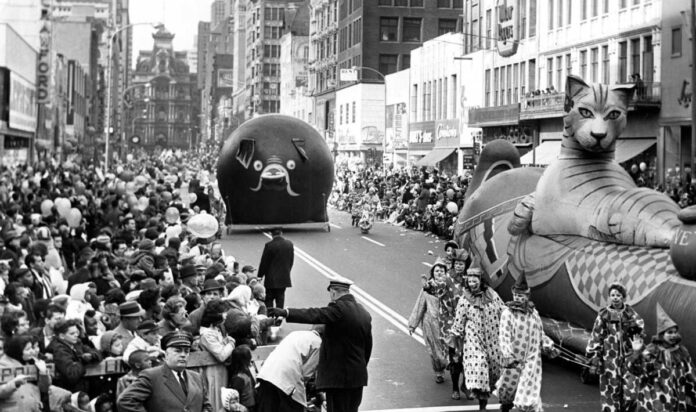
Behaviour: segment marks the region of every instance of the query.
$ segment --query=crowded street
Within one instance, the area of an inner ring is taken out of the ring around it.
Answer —
[[[445,412],[479,410],[474,401],[455,401],[450,399],[449,379],[440,384],[435,384],[424,342],[419,333],[409,337],[407,323],[421,284],[420,275],[427,272],[437,256],[443,255],[444,241],[421,232],[378,222],[368,235],[362,235],[357,227],[351,227],[350,214],[330,209],[331,232],[315,224],[286,230],[285,236],[295,244],[296,259],[293,271],[293,287],[287,290],[286,307],[322,306],[328,302],[325,285],[331,277],[340,276],[352,279],[355,283],[352,289],[359,302],[366,306],[373,318],[374,349],[369,365],[369,383],[365,390],[361,411],[414,411]],[[542,393],[545,411],[598,411],[597,384],[581,384],[579,367],[560,360],[545,360]],[[226,252],[245,262],[255,262],[268,236],[263,230],[242,230],[223,237],[221,241]],[[280,336],[307,325],[285,324],[281,327]],[[489,409],[498,409],[495,405],[489,405]]]

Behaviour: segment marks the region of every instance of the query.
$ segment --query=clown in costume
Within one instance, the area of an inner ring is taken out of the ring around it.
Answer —
[[[504,368],[501,376],[496,385],[502,412],[512,411],[513,405],[521,411],[530,412],[542,412],[541,391],[542,371],[541,350],[552,348],[553,342],[544,334],[541,319],[533,303],[529,300],[530,290],[526,281],[526,276],[522,272],[512,289],[514,301],[508,302],[501,315],[499,336]]]
[[[687,411],[687,397],[692,403],[696,403],[696,381],[689,352],[680,344],[681,338],[677,324],[670,318],[658,302],[656,309],[657,313],[657,334],[653,337],[652,342],[643,349],[643,343],[641,337],[633,338],[632,343],[634,352],[628,359],[628,369],[638,380],[637,411],[670,411],[678,412]]]
[[[457,304],[464,291],[465,274],[470,260],[468,253],[463,249],[456,249],[452,257],[453,264],[443,282],[435,281],[429,281],[424,290],[429,293],[439,297],[439,312],[438,319],[440,330],[440,338],[445,347],[447,347],[450,375],[452,380],[452,399],[459,400],[461,396],[459,389],[459,379],[463,369],[461,354],[462,341],[460,336],[455,336],[450,333],[455,316]],[[463,381],[461,389],[466,392],[468,397],[468,392]]]
[[[437,282],[444,283],[447,268],[443,262],[439,260],[433,264],[430,270],[430,277],[424,279],[424,287],[420,291],[418,297],[408,321],[409,331],[411,335],[420,324],[422,326],[423,334],[431,360],[436,382],[440,383],[444,382],[444,371],[447,364],[447,348],[440,338],[440,333],[438,321],[439,307],[440,306],[439,297],[435,294],[428,293],[425,289],[430,290]],[[437,290],[437,286],[433,289]]]
[[[602,407],[601,412],[621,412],[626,411],[635,399],[635,377],[627,373],[625,358],[632,353],[631,337],[642,334],[644,326],[644,321],[631,306],[624,302],[627,295],[625,288],[621,285],[616,283],[609,286],[609,305],[600,310],[594,324],[590,339],[586,351],[588,357],[593,367],[598,369],[600,381],[600,395]]]
[[[497,293],[482,280],[482,270],[478,267],[467,269],[465,291],[457,304],[456,315],[451,331],[452,335],[464,338],[463,353],[464,370],[466,387],[471,390],[479,401],[480,410],[485,410],[491,391],[495,388],[495,384],[500,375],[502,359],[499,342],[499,330],[500,316],[505,305]]]

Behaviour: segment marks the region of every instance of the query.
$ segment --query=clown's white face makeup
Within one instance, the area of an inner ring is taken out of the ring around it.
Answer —
[[[612,307],[616,309],[620,309],[623,305],[624,299],[623,295],[617,290],[616,289],[612,289],[609,294],[609,300]]]
[[[466,268],[466,262],[457,260],[458,261],[454,261],[454,266],[455,272],[460,274],[464,272]]]
[[[446,272],[444,268],[444,267],[437,265],[433,270],[433,279],[437,281],[444,281]]]
[[[678,327],[671,327],[664,332],[664,341],[670,345],[674,345],[678,343],[681,339],[681,337],[678,331]]]
[[[481,286],[481,282],[480,278],[476,275],[469,275],[466,277],[466,281],[469,287],[472,292],[477,292],[479,291]]]
[[[523,293],[519,293],[513,292],[513,300],[516,302],[521,303],[523,304],[528,302],[529,298],[527,294]]]

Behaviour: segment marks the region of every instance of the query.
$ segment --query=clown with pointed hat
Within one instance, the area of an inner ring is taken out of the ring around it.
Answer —
[[[514,407],[524,411],[542,411],[541,390],[542,369],[541,354],[543,348],[553,347],[553,342],[544,334],[541,318],[530,299],[531,291],[527,283],[526,275],[523,271],[517,278],[512,288],[513,300],[507,303],[501,314],[499,337],[504,369],[496,385],[502,411],[510,411]]]
[[[681,338],[678,326],[658,302],[656,309],[656,335],[652,337],[652,342],[643,349],[642,338],[637,337],[632,340],[633,353],[628,357],[628,371],[635,376],[638,383],[637,411],[687,411],[687,400],[691,400],[691,405],[696,404],[696,381],[690,355],[686,348],[680,344]]]

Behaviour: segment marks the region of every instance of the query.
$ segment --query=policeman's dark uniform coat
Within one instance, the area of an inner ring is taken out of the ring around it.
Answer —
[[[258,270],[258,276],[264,278],[264,285],[266,289],[267,295],[265,303],[267,307],[283,307],[285,289],[292,286],[290,273],[294,263],[294,246],[292,242],[284,238],[280,235],[274,235],[273,239],[265,244]]]
[[[287,322],[311,324],[325,324],[325,329],[320,349],[319,362],[317,370],[316,385],[317,389],[327,393],[328,412],[357,411],[362,397],[362,388],[367,385],[368,379],[367,366],[372,352],[371,316],[361,304],[357,303],[354,296],[346,293],[324,308],[289,309]]]
[[[163,365],[142,371],[134,382],[118,397],[118,412],[213,412],[212,406],[207,397],[208,390],[206,380],[200,374],[190,370],[185,371],[187,386],[187,393],[185,394],[179,381],[170,367],[163,363]],[[168,336],[180,334],[180,332],[176,331],[164,336],[162,344],[165,348]]]

